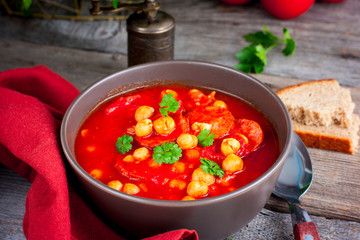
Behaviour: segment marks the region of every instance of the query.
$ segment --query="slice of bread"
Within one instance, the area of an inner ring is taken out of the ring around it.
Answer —
[[[302,140],[306,146],[311,147],[341,152],[353,154],[357,151],[359,138],[358,134],[360,121],[359,116],[354,114],[352,122],[354,123],[348,128],[342,128],[335,125],[331,125],[327,127],[323,126],[308,126],[297,122],[293,120],[292,122],[293,126],[293,130],[297,133]]]
[[[354,154],[358,148],[360,119],[359,116],[353,113],[355,105],[352,101],[350,91],[340,86],[336,80],[332,79],[312,81],[280,89],[276,92],[288,109],[292,122],[294,131],[300,136],[306,146]]]
[[[296,119],[297,121],[306,125],[324,126],[337,125],[348,128],[352,125],[352,116],[355,106],[351,99],[351,95],[349,90],[341,87],[337,81],[333,79],[327,79],[325,80],[311,81],[281,89],[277,93],[282,99],[286,106],[292,119]]]

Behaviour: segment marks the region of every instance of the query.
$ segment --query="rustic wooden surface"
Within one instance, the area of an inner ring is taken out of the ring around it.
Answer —
[[[287,59],[276,50],[271,52],[264,74],[255,76],[275,90],[282,87],[314,79],[335,78],[344,86],[350,87],[353,99],[357,106],[355,112],[360,115],[360,28],[359,1],[351,0],[338,4],[327,4],[319,1],[304,15],[294,20],[282,21],[272,18],[261,7],[260,2],[245,6],[231,7],[220,3],[216,0],[191,0],[183,1],[170,0],[161,2],[163,9],[174,16],[177,22],[175,42],[175,59],[203,60],[233,66],[237,63],[234,53],[246,45],[241,36],[247,33],[260,30],[263,24],[279,35],[283,26],[289,29],[297,44],[295,55]],[[2,56],[0,60],[0,71],[43,64],[70,81],[80,90],[107,75],[123,69],[127,67],[126,50],[126,26],[124,22],[107,21],[89,22],[78,22],[58,20],[23,19],[0,14],[0,51]],[[309,152],[313,161],[314,180],[310,189],[301,199],[304,205],[317,225],[322,239],[360,239],[360,153],[351,155],[309,148]],[[22,231],[22,218],[25,210],[24,203],[30,184],[9,169],[0,165],[0,239],[24,239]],[[291,223],[287,203],[272,196],[266,206],[248,226],[231,237],[235,239],[292,239]]]

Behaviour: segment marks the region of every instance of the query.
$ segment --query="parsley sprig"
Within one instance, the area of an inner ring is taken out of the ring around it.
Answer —
[[[241,61],[234,67],[241,71],[248,73],[259,73],[263,72],[264,68],[267,64],[267,53],[276,46],[285,44],[285,48],[282,50],[283,56],[290,56],[294,53],[296,46],[295,42],[290,35],[289,31],[285,27],[283,30],[284,38],[280,38],[276,36],[272,33],[264,26],[263,27],[264,31],[260,31],[253,33],[248,34],[243,36],[243,37],[247,42],[251,43],[249,46],[245,47],[240,51],[236,53],[236,57]]]
[[[133,137],[132,137],[128,135],[124,135],[120,137],[119,137],[115,145],[118,152],[124,154],[132,149],[132,145]]]
[[[153,158],[156,163],[161,164],[163,163],[168,164],[172,164],[178,161],[182,155],[182,151],[180,147],[175,143],[168,142],[170,143],[163,143],[162,145],[158,146],[153,149]]]
[[[160,104],[159,104],[161,108],[159,110],[162,115],[167,117],[168,116],[168,112],[172,112],[174,113],[178,110],[180,106],[179,102],[175,99],[171,93],[164,95]]]
[[[199,166],[205,173],[208,173],[215,176],[223,177],[224,175],[224,170],[215,162],[205,158],[200,158],[201,160],[199,161],[203,164]]]
[[[199,144],[203,147],[207,147],[212,145],[213,144],[215,135],[212,133],[211,133],[209,129],[203,129],[197,136]]]

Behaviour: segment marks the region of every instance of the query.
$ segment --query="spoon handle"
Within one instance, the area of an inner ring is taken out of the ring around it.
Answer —
[[[299,200],[298,199],[294,199],[289,201],[289,205],[290,207],[292,220],[294,228],[294,232],[295,240],[321,240],[314,222],[312,222],[308,214],[301,204]]]
[[[295,240],[321,240],[317,230],[316,226],[314,222],[301,222],[303,223],[299,223],[294,226],[294,230]]]

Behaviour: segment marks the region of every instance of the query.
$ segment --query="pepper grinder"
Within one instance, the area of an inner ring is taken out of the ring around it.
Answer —
[[[100,0],[92,0],[93,7],[89,12],[94,15],[99,15],[103,13],[115,13],[124,10],[135,9],[136,11],[128,17],[127,22],[128,42],[128,66],[130,66],[150,62],[168,60],[173,60],[174,56],[174,45],[175,23],[175,19],[165,12],[159,10],[160,4],[155,0],[147,0],[143,3],[137,4],[123,4],[117,7],[119,8],[107,7],[100,7]]]

